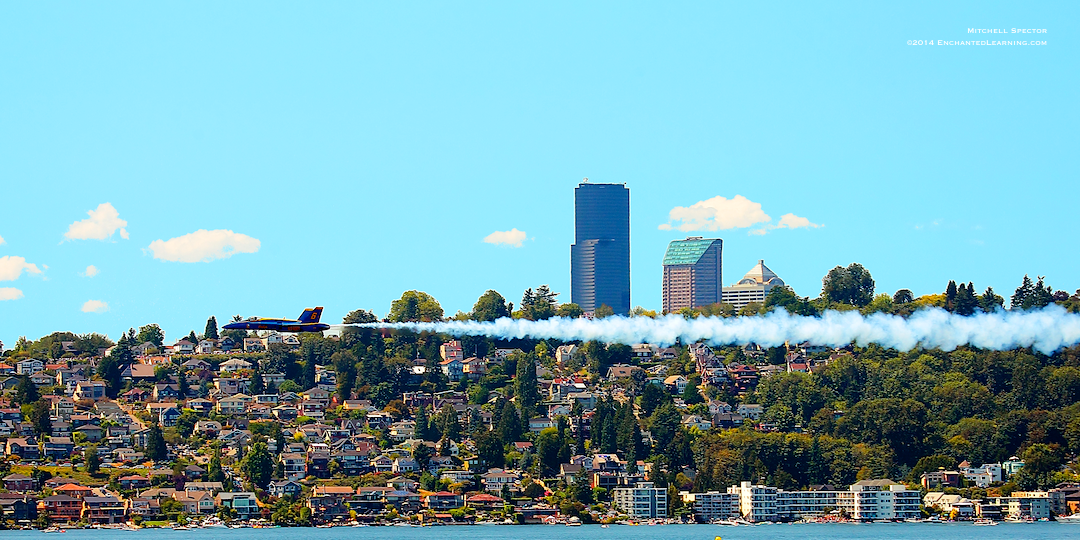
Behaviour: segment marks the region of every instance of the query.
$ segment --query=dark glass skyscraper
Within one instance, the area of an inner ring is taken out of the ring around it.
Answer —
[[[629,190],[622,184],[598,184],[583,182],[575,190],[575,243],[571,247],[571,300],[588,313],[593,312],[602,305],[610,306],[616,314],[628,314],[631,308],[630,294]]]

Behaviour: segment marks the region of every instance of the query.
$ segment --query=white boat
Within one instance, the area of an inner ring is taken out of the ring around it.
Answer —
[[[994,520],[986,518],[980,518],[975,520],[973,524],[976,526],[993,526],[998,524]]]
[[[1080,514],[1074,514],[1066,516],[1057,516],[1056,520],[1063,523],[1080,523]]]

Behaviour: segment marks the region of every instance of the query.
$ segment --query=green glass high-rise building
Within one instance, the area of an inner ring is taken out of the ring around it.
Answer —
[[[629,191],[624,184],[600,184],[584,181],[575,188],[575,242],[571,247],[571,301],[579,305],[587,313],[591,313],[603,305],[611,307],[615,314],[628,314],[631,308],[630,297],[630,242],[629,219]]]
[[[693,308],[718,303],[722,301],[722,240],[697,237],[689,237],[684,240],[671,241],[663,260],[663,286],[662,307],[665,312],[672,313],[687,307]]]

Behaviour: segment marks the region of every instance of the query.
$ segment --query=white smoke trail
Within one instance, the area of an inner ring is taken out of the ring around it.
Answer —
[[[703,341],[715,345],[755,343],[764,346],[777,346],[787,342],[839,347],[853,343],[862,346],[872,343],[903,351],[919,347],[950,351],[961,345],[969,345],[983,349],[1004,350],[1030,346],[1045,354],[1080,343],[1080,315],[1070,314],[1056,304],[1042,309],[1019,312],[1000,311],[969,316],[959,316],[937,308],[921,310],[907,318],[880,313],[864,316],[856,312],[827,311],[820,317],[797,316],[778,310],[764,316],[727,318],[703,317],[688,320],[676,314],[655,319],[644,317],[611,317],[593,320],[556,318],[538,321],[503,318],[492,322],[456,321],[429,323],[375,323],[340,325],[345,326],[400,329],[441,333],[457,336],[470,335],[506,339],[522,338],[596,341],[625,344],[648,343],[664,346],[679,340],[684,343]]]

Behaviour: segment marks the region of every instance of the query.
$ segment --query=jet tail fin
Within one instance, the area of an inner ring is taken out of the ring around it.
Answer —
[[[317,307],[312,309],[306,309],[299,318],[297,322],[304,323],[318,323],[320,319],[323,309],[323,307]]]

